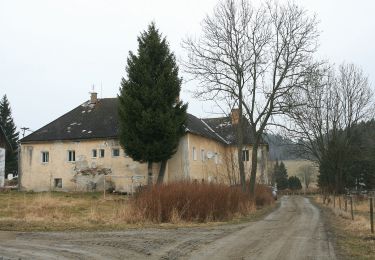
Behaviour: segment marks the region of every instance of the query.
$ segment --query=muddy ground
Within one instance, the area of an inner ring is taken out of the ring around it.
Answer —
[[[233,225],[223,225],[219,226],[170,229],[137,229],[115,232],[0,232],[0,259],[153,259],[286,259],[290,260],[297,259],[336,259],[335,253],[326,231],[320,212],[307,198],[296,196],[291,197],[283,196],[280,207],[263,219],[258,221]]]

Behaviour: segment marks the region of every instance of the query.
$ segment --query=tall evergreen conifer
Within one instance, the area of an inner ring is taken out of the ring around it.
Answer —
[[[10,173],[16,174],[18,170],[17,146],[18,145],[19,133],[13,119],[10,104],[6,95],[4,95],[0,102],[0,124],[3,128],[6,136],[12,146],[13,150],[6,150],[5,172],[6,178],[9,172]]]
[[[143,32],[138,38],[138,50],[136,55],[130,52],[127,61],[127,78],[122,79],[119,98],[120,136],[120,142],[128,155],[136,161],[148,163],[148,167],[149,185],[152,181],[152,163],[161,161],[161,165],[158,178],[158,183],[162,183],[164,176],[167,161],[176,152],[180,138],[184,133],[184,124],[186,120],[186,116],[187,104],[183,104],[179,99],[182,79],[179,76],[174,54],[170,52],[166,38],[162,36],[156,28],[154,23],[150,23],[148,30]]]
[[[276,181],[278,190],[288,189],[288,176],[286,168],[284,163],[282,162],[281,162],[278,167],[277,173],[276,176]]]

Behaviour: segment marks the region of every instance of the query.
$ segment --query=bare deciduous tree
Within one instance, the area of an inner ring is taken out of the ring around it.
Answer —
[[[295,106],[287,112],[290,117],[288,132],[289,137],[294,139],[299,146],[301,154],[307,159],[315,160],[320,166],[328,153],[330,144],[335,144],[335,156],[332,162],[336,170],[335,183],[337,187],[332,187],[338,192],[342,191],[342,166],[348,155],[347,151],[351,141],[351,127],[363,120],[373,118],[374,114],[373,108],[375,106],[371,89],[367,78],[361,69],[352,64],[340,64],[337,74],[332,68],[320,68],[309,74],[305,88],[300,88],[287,98],[294,99],[286,101],[301,105]]]
[[[185,63],[185,70],[196,78],[200,84],[196,94],[200,98],[232,101],[233,106],[238,106],[240,113],[249,121],[253,143],[250,176],[250,193],[254,196],[256,177],[258,148],[265,130],[275,115],[283,114],[292,105],[285,102],[284,96],[289,94],[293,89],[300,87],[305,79],[305,74],[311,70],[311,66],[316,66],[311,62],[312,54],[316,51],[318,34],[316,17],[307,15],[305,10],[292,3],[282,5],[274,1],[254,7],[244,0],[223,0],[217,6],[212,16],[207,16],[203,23],[203,34],[198,40],[188,39],[184,41],[183,46],[189,53],[188,59]],[[243,165],[241,156],[243,132],[239,126],[238,139],[238,158],[240,167],[241,181],[243,185],[245,176],[242,169]]]

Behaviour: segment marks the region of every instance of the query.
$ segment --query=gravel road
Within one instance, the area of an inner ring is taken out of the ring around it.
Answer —
[[[297,196],[283,196],[280,207],[261,221],[232,225],[225,225],[201,228],[155,229],[134,229],[116,232],[0,232],[0,259],[138,259],[286,259],[290,260],[297,259],[336,259],[332,246],[328,238],[319,210],[305,198]]]

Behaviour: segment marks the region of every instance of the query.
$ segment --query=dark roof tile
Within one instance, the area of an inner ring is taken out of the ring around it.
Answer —
[[[118,102],[117,98],[107,98],[99,100],[97,104],[92,104],[88,101],[79,106],[31,134],[21,139],[21,143],[41,141],[74,140],[110,138],[117,138],[119,133],[118,114]],[[226,117],[220,118],[212,118],[200,119],[188,113],[186,124],[186,131],[195,134],[203,136],[225,144],[236,144],[236,139],[235,128],[231,123],[230,118]],[[245,135],[245,144],[251,144],[250,135]]]

